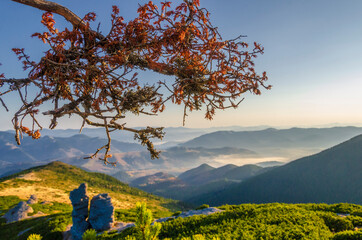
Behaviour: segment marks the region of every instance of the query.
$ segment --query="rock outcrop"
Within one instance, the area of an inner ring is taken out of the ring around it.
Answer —
[[[89,198],[87,195],[87,186],[84,182],[78,188],[73,190],[70,194],[70,199],[72,203],[73,207],[72,215],[73,223],[70,232],[73,240],[81,240],[84,233],[87,229],[92,228],[98,231],[102,231],[110,229],[113,225],[114,219],[114,209],[113,205],[111,201],[111,197],[106,193],[97,195],[92,198],[90,206],[89,215],[88,219],[88,212]]]
[[[32,213],[33,211],[33,210],[26,202],[22,201],[23,202],[19,202],[19,204],[13,208],[8,211],[4,216],[5,220],[6,218],[6,223],[9,223],[19,221],[28,217],[28,213]]]
[[[97,231],[102,231],[110,229],[113,225],[114,219],[114,208],[111,201],[111,197],[106,193],[104,194],[100,194],[93,197],[91,201],[90,208],[90,212],[88,221],[91,225],[91,227]]]
[[[38,200],[36,196],[37,195],[31,195],[27,202],[25,203],[30,204],[34,204],[38,202]]]
[[[83,233],[90,227],[90,224],[86,221],[88,216],[88,210],[89,198],[86,193],[87,187],[86,183],[82,183],[78,188],[70,192],[70,199],[73,206],[72,216],[73,224],[72,229],[71,227],[71,232],[73,239],[74,240],[81,240],[82,238]]]

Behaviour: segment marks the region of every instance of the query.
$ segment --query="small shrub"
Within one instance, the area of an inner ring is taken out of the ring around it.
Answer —
[[[196,210],[200,210],[205,209],[211,207],[207,204],[204,204],[200,206],[195,209]]]
[[[344,232],[340,232],[334,235],[333,240],[362,240],[362,231],[342,231]]]
[[[151,210],[147,209],[146,204],[147,203],[137,203],[136,206],[137,218],[135,223],[137,231],[137,239],[141,240],[153,240],[158,239],[157,237],[161,229],[161,224],[156,222],[152,225],[151,225],[153,221],[153,218]]]
[[[82,240],[96,240],[97,234],[95,230],[93,229],[87,229],[89,230],[85,231],[82,237]]]
[[[42,236],[38,234],[32,234],[28,236],[27,240],[41,240],[42,238]]]
[[[178,211],[174,213],[173,212],[172,216],[179,216],[182,212],[183,211]]]
[[[127,240],[136,240],[136,238],[132,236],[128,236],[124,239]]]
[[[325,223],[332,232],[339,232],[348,230],[352,230],[354,227],[351,221],[346,218],[344,218],[330,212],[326,212],[326,213],[321,214],[321,216]]]

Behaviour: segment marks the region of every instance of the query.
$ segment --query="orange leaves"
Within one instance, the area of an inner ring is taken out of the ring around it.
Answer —
[[[254,51],[261,51],[261,53],[264,49],[265,48],[261,47],[261,45],[255,42],[254,43]]]
[[[42,136],[41,135],[39,130],[34,131],[36,132],[29,130],[29,128],[22,126],[20,128],[21,132],[22,132],[30,136],[34,139],[38,139]]]
[[[53,14],[50,12],[46,12],[42,15],[42,19],[41,23],[48,28],[49,32],[53,34],[57,32],[57,29],[54,28],[55,22],[55,20],[53,18]]]
[[[35,139],[39,139],[41,136],[40,132],[41,131],[37,130],[33,133],[32,138]]]
[[[36,117],[38,109],[51,108],[42,114],[52,117],[49,128],[55,128],[59,119],[65,116],[77,116],[83,119],[82,129],[85,124],[105,128],[109,139],[108,144],[97,150],[96,154],[102,149],[106,148],[103,160],[107,163],[107,159],[113,156],[108,154],[110,147],[110,132],[117,130],[126,130],[133,131],[142,144],[147,146],[153,158],[159,155],[148,138],[155,137],[162,138],[162,129],[129,130],[123,120],[131,114],[138,115],[156,115],[164,110],[167,101],[184,106],[184,122],[188,111],[206,109],[205,118],[211,120],[218,109],[235,108],[241,103],[240,98],[246,91],[259,95],[261,88],[271,89],[263,83],[269,79],[264,71],[260,76],[255,70],[254,59],[265,50],[260,44],[255,43],[251,51],[248,44],[242,41],[243,35],[231,40],[223,40],[217,28],[212,25],[209,12],[200,6],[199,0],[182,0],[180,5],[173,7],[171,1],[162,1],[159,8],[151,1],[138,8],[138,17],[126,23],[120,15],[118,6],[113,6],[111,16],[111,28],[104,37],[101,30],[92,30],[89,23],[97,18],[95,13],[86,14],[80,24],[73,24],[73,29],[56,30],[52,13],[43,13],[42,22],[48,31],[32,34],[47,44],[49,48],[39,62],[32,62],[20,47],[13,50],[26,69],[30,68],[28,78],[14,84],[10,82],[8,91],[1,94],[17,90],[22,106],[13,119],[17,137],[21,131],[35,139],[40,137],[39,130],[34,131],[35,126],[41,129]],[[174,77],[173,81],[169,79],[155,84],[147,79],[139,80],[136,74],[137,70],[143,71],[147,70]],[[34,121],[32,130],[22,126],[23,119],[27,120]],[[8,80],[0,73],[0,90]],[[28,85],[33,90],[37,94],[27,94]]]
[[[167,7],[171,7],[171,2],[161,2],[162,7],[161,10],[164,15],[165,12]]]
[[[19,55],[23,53],[24,52],[24,48],[12,48],[12,51],[17,55]]]
[[[24,63],[24,67],[31,68],[29,77],[39,91],[39,97],[49,97],[44,102],[51,100],[54,104],[54,117],[77,114],[83,118],[114,121],[125,118],[127,113],[154,115],[164,110],[166,101],[171,101],[175,104],[183,104],[185,111],[199,110],[206,106],[206,118],[211,120],[217,109],[235,108],[239,105],[238,98],[246,92],[261,94],[260,87],[269,88],[263,84],[268,78],[265,72],[259,75],[254,68],[254,58],[263,52],[263,47],[255,42],[251,51],[247,42],[242,41],[242,36],[227,41],[223,40],[216,27],[211,24],[209,11],[200,7],[200,0],[183,0],[180,5],[173,7],[171,1],[162,1],[159,8],[151,1],[138,8],[138,17],[126,23],[119,15],[119,7],[113,6],[111,16],[111,31],[105,36],[90,29],[89,22],[95,20],[96,15],[92,12],[83,17],[84,25],[60,31],[55,30],[55,22],[51,13],[43,13],[42,22],[49,31],[33,35],[49,45],[49,49],[38,63],[31,62],[22,49],[13,50]],[[141,82],[135,75],[136,70],[148,70],[174,77],[174,81],[165,82],[150,86],[147,81]],[[35,138],[39,135],[24,128],[24,133],[31,133]],[[58,106],[59,101],[64,103],[63,108]],[[38,106],[36,100],[33,106]]]
[[[95,21],[96,17],[96,14],[93,12],[89,12],[91,13],[86,14],[83,19],[83,20],[87,22],[94,21]]]
[[[179,40],[182,41],[185,39],[186,34],[187,33],[183,31],[181,32],[180,32],[179,36]]]

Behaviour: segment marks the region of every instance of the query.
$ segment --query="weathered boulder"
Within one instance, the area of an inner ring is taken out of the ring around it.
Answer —
[[[154,221],[154,222],[158,222],[162,223],[168,221],[169,219],[184,218],[197,215],[208,215],[224,211],[214,207],[210,207],[208,208],[197,210],[191,210],[186,212],[182,212],[180,215],[176,216],[161,218]]]
[[[34,204],[38,202],[38,200],[36,196],[37,195],[31,195],[27,202],[25,203],[30,204]]]
[[[106,193],[104,194],[100,194],[93,197],[91,201],[90,208],[90,212],[88,222],[90,223],[92,228],[98,231],[102,231],[110,229],[113,225],[114,219],[114,208],[111,201],[111,197]]]
[[[88,222],[86,220],[88,216],[88,211],[89,197],[86,195],[87,187],[86,183],[82,183],[78,188],[70,192],[70,199],[73,206],[72,216],[73,224],[72,229],[71,227],[71,232],[73,239],[74,240],[81,240],[82,238],[83,233],[90,227]]]
[[[4,216],[5,220],[6,218],[6,223],[9,223],[19,221],[28,217],[28,213],[32,213],[33,211],[33,210],[26,202],[22,201],[23,202],[19,202],[19,204],[13,208],[8,211]]]

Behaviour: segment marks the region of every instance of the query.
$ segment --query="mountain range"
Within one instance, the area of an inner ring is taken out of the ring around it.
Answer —
[[[165,197],[179,200],[188,201],[188,199],[197,197],[197,196],[211,192],[220,191],[254,176],[256,176],[264,172],[271,170],[273,168],[265,168],[255,165],[250,164],[242,166],[238,166],[230,164],[217,168],[211,166],[207,164],[202,164],[202,165],[184,172],[177,177],[166,173],[161,172],[151,175],[138,178],[130,182],[130,185],[151,193]]]
[[[113,175],[124,181],[129,182],[138,177],[154,174],[162,171],[176,176],[185,171],[205,163],[218,167],[232,163],[236,165],[270,163],[269,166],[274,166],[274,162],[286,162],[319,152],[326,148],[355,136],[362,132],[362,128],[352,127],[335,127],[322,129],[314,128],[295,128],[278,130],[272,129],[249,131],[220,131],[208,133],[176,146],[163,149],[159,159],[151,160],[149,153],[140,145],[136,143],[122,142],[115,139],[112,140],[112,161],[118,162],[116,167],[106,166],[96,158],[92,159],[84,159],[84,157],[93,154],[96,149],[105,144],[106,140],[95,136],[101,134],[100,129],[85,129],[83,134],[69,135],[77,131],[73,129],[67,130],[58,130],[51,134],[59,134],[59,137],[49,136],[50,130],[42,130],[43,136],[37,140],[33,140],[29,137],[24,137],[20,146],[15,144],[13,132],[0,132],[0,176],[8,175],[30,167],[48,163],[55,160],[59,160],[88,170],[101,172]],[[166,130],[171,134],[173,140],[187,139],[191,136],[218,129],[201,129],[171,128]],[[243,129],[241,128],[231,127],[226,129]],[[86,135],[90,132],[92,136]],[[160,149],[161,145],[155,147]],[[258,165],[264,167],[269,165]]]
[[[325,150],[317,154],[302,158],[291,162],[287,164],[273,169],[257,176],[248,179],[240,183],[223,190],[210,192],[188,200],[194,203],[208,203],[212,205],[250,203],[265,203],[274,202],[297,203],[328,203],[347,202],[351,203],[362,204],[362,134],[347,141]]]
[[[21,141],[21,145],[16,145],[14,138],[14,134],[7,132],[0,132],[0,176],[4,176],[13,173],[18,172],[27,168],[44,164],[57,160],[61,160],[64,162],[68,162],[74,165],[81,166],[92,160],[82,159],[86,156],[93,154],[97,149],[105,144],[106,140],[98,138],[94,138],[78,134],[67,138],[59,137],[54,137],[44,136],[37,140],[25,136]],[[115,139],[112,143],[112,151],[116,152],[131,151],[138,151],[143,150],[143,147],[138,144],[132,143],[120,142]]]
[[[189,147],[196,147],[215,148],[230,147],[245,148],[256,152],[259,154],[266,156],[277,156],[286,158],[288,160],[294,160],[301,157],[319,152],[324,149],[328,148],[347,140],[362,133],[362,128],[358,127],[334,127],[332,128],[301,128],[279,129],[270,128],[262,130],[252,131],[219,131],[206,134],[203,135],[181,144],[182,146]]]
[[[21,145],[16,145],[13,134],[9,132],[0,132],[0,176],[4,176],[18,172],[27,168],[44,164],[57,160],[77,166],[81,167],[88,170],[101,172],[113,175],[121,180],[128,182],[133,178],[155,172],[155,170],[166,170],[178,173],[196,166],[204,162],[210,162],[219,156],[231,156],[239,158],[248,157],[254,157],[258,154],[246,149],[225,147],[211,149],[207,148],[173,147],[163,150],[159,159],[151,160],[149,152],[145,151],[144,147],[139,144],[112,140],[111,150],[112,156],[111,161],[117,161],[117,167],[107,166],[96,158],[90,159],[84,159],[84,157],[89,156],[106,143],[106,140],[96,137],[91,137],[79,134],[69,137],[58,137],[44,136],[37,140],[33,140],[29,137],[25,136],[22,140]]]

